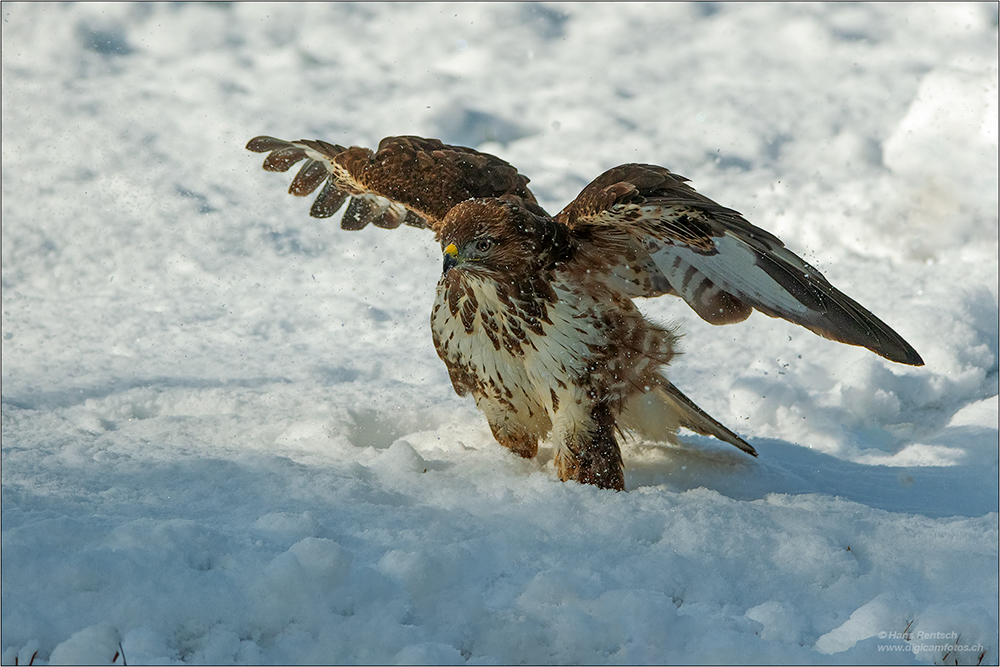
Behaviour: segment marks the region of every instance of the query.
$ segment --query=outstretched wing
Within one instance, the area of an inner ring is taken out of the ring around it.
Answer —
[[[718,205],[686,184],[687,179],[654,165],[628,164],[611,169],[591,183],[557,217],[583,242],[607,249],[630,267],[617,267],[619,275],[626,269],[642,278],[632,281],[645,295],[676,294],[685,300],[703,319],[717,325],[745,320],[753,309],[797,323],[828,339],[865,347],[890,360],[911,365],[924,365],[920,355],[896,332],[848,296],[833,287],[821,273],[784,247],[779,238],[747,222],[738,212]]]
[[[537,202],[527,186],[528,180],[511,165],[497,157],[468,148],[447,145],[438,140],[411,136],[387,137],[381,141],[377,153],[362,147],[346,148],[318,140],[286,141],[267,136],[260,136],[250,140],[246,147],[249,151],[269,153],[263,164],[265,170],[283,172],[302,160],[307,160],[291,183],[289,193],[304,197],[323,185],[309,215],[320,218],[331,217],[351,197],[341,223],[343,229],[360,229],[371,223],[383,228],[394,228],[404,224],[437,230],[447,213],[455,204],[472,198],[514,195],[536,208]]]

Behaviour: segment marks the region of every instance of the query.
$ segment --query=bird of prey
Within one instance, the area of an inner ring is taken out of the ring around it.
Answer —
[[[248,142],[247,150],[267,154],[263,169],[282,172],[304,160],[288,191],[305,197],[323,185],[310,211],[315,218],[332,217],[350,197],[340,227],[356,231],[370,223],[388,229],[404,224],[432,230],[443,251],[443,268],[431,313],[432,340],[458,395],[473,397],[499,443],[522,457],[534,457],[540,440],[548,438],[555,448],[554,463],[560,478],[623,491],[623,464],[618,438],[626,430],[659,440],[672,438],[679,426],[723,440],[756,457],[754,448],[694,404],[663,375],[676,349],[676,332],[647,320],[632,302],[635,297],[680,296],[702,319],[717,325],[741,322],[755,309],[769,316],[784,318],[829,339],[866,348],[894,362],[922,366],[922,358],[898,333],[828,282],[821,273],[787,249],[778,238],[695,191],[683,177],[653,164],[624,164],[601,174],[555,217],[543,210],[528,187],[529,180],[500,158],[471,149],[413,136],[385,137],[375,152],[361,147],[346,148],[318,140],[287,141],[261,135]]]

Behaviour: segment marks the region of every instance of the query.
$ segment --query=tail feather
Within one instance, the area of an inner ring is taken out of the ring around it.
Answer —
[[[711,436],[733,445],[748,454],[756,457],[757,453],[753,447],[700,408],[669,381],[665,381],[659,386],[654,389],[664,400],[672,404],[677,410],[679,417],[680,425],[702,435]]]
[[[705,412],[675,386],[665,378],[661,377],[659,383],[648,392],[632,399],[627,405],[622,415],[622,425],[650,439],[675,442],[676,427],[682,426],[702,435],[711,436],[728,443],[752,456],[757,456],[757,452],[752,446]]]

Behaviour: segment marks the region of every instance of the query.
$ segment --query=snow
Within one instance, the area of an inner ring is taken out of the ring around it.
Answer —
[[[997,10],[995,4],[364,4],[3,4],[2,663],[174,663],[977,663],[998,662],[998,475]],[[417,229],[345,231],[307,215],[310,202],[283,194],[290,178],[265,172],[243,145],[256,134],[373,146],[385,135],[419,134],[496,153],[519,167],[549,211],[556,211],[603,170],[626,161],[662,164],[767,230],[906,337],[928,364],[908,368],[757,314],[738,326],[711,327],[673,297],[642,302],[649,317],[681,326],[685,351],[669,372],[678,387],[758,449],[759,460],[709,438],[684,434],[684,449],[634,440],[625,447],[627,494],[557,481],[550,446],[529,462],[502,451],[470,401],[456,396],[432,347],[428,321],[441,255],[428,233]]]

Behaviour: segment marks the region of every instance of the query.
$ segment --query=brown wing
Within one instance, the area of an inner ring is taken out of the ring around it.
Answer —
[[[634,284],[647,286],[645,295],[676,294],[682,298],[705,320],[717,325],[743,321],[753,309],[797,323],[824,337],[849,344],[863,346],[892,361],[913,365],[924,365],[920,356],[901,336],[867,310],[831,285],[821,273],[784,247],[779,238],[747,222],[738,212],[721,206],[696,192],[683,178],[655,165],[628,164],[613,168],[588,185],[558,216],[578,240],[622,257],[618,262],[632,262],[644,276]]]
[[[250,140],[246,147],[249,151],[269,153],[262,166],[269,171],[286,171],[294,164],[306,160],[288,190],[295,196],[306,196],[323,185],[310,213],[314,217],[330,217],[340,209],[348,197],[352,198],[340,225],[345,229],[361,229],[370,222],[383,228],[394,228],[404,224],[436,230],[450,209],[459,202],[474,198],[513,195],[536,208],[537,202],[527,186],[529,181],[511,165],[497,157],[468,148],[447,145],[438,140],[411,136],[387,137],[381,141],[377,153],[362,147],[346,148],[318,140],[286,141],[267,136],[260,136]]]

